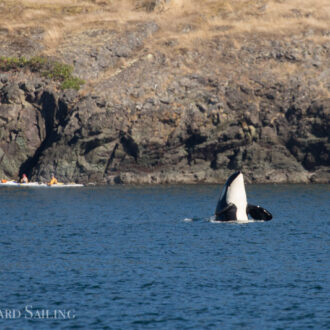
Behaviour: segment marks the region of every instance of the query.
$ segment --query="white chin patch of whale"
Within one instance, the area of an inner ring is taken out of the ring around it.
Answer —
[[[182,221],[187,223],[199,221],[205,221],[217,224],[232,223],[238,224],[242,224],[258,222],[265,222],[261,220],[259,220],[257,221],[252,219],[242,220],[223,221],[221,221],[214,219],[216,218],[214,215],[212,216],[204,219],[200,218],[184,218]]]
[[[222,221],[216,220],[216,218],[215,216],[211,216],[208,220],[209,222],[217,224],[232,223],[238,224],[242,224],[258,222],[264,222],[262,221],[258,221],[251,219],[239,220],[230,220]]]

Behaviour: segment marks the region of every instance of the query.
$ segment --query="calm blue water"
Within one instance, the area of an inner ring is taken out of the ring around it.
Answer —
[[[248,201],[264,206],[273,213],[274,221],[243,224],[210,222],[220,192],[221,186],[205,185],[201,186],[174,186],[130,187],[126,186],[64,189],[0,188],[0,328],[17,329],[78,328],[95,329],[303,329],[309,328],[325,329],[330,327],[329,284],[330,255],[329,250],[330,224],[330,185],[247,185]]]

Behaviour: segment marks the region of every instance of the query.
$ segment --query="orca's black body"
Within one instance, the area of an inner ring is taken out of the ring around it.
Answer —
[[[217,205],[215,213],[215,220],[220,221],[231,221],[235,220],[240,221],[247,221],[249,215],[256,220],[263,220],[267,221],[272,219],[272,214],[265,209],[259,206],[252,205],[247,203],[243,174],[240,172],[236,172],[229,177],[224,187],[220,198]]]

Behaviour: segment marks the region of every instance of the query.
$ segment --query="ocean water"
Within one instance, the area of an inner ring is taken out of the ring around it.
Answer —
[[[222,187],[214,185],[173,186],[127,186],[54,189],[44,188],[0,188],[0,329],[7,329],[264,329],[329,329],[330,263],[330,185],[247,185],[247,194],[250,202],[261,205],[273,213],[273,220],[268,222],[234,223],[211,223],[211,219]]]

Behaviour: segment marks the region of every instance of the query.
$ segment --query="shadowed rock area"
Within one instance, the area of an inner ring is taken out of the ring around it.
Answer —
[[[88,8],[86,0],[85,12],[103,8],[104,22],[87,21],[84,27],[63,29],[54,46],[49,46],[49,33],[41,23],[20,39],[19,29],[1,30],[0,56],[6,58],[16,56],[44,56],[73,66],[75,75],[87,81],[80,90],[61,89],[59,83],[50,78],[28,69],[4,70],[0,74],[0,178],[16,178],[24,172],[33,180],[47,181],[53,172],[60,181],[104,184],[123,183],[222,183],[234,170],[242,170],[248,182],[306,182],[330,183],[330,115],[329,26],[295,30],[288,34],[263,29],[241,30],[241,26],[232,25],[231,16],[224,10],[209,17],[207,8],[216,2],[208,1],[201,7],[208,22],[207,27],[193,9],[175,1],[131,2],[126,14],[115,8],[94,1]],[[259,6],[242,10],[240,19],[248,25],[247,10],[255,10],[261,25],[265,9],[262,5],[274,6],[278,2],[261,1]],[[114,19],[118,13],[125,16],[124,22]],[[176,23],[168,27],[165,23],[176,17]],[[291,19],[296,19],[297,13],[289,11],[292,15]]]

